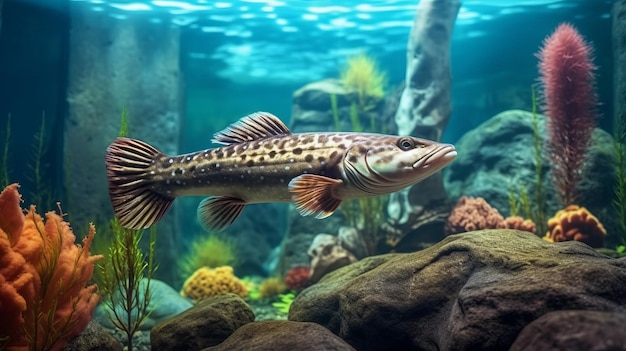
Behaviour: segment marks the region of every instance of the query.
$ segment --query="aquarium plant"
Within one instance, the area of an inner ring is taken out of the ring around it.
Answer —
[[[365,112],[374,108],[379,100],[383,98],[384,94],[384,87],[386,80],[386,74],[379,69],[375,60],[371,57],[364,53],[348,58],[346,67],[342,70],[340,78],[344,86],[349,91],[356,93],[356,101],[353,101],[360,112]]]
[[[91,319],[99,298],[96,292],[96,285],[90,284],[95,263],[103,257],[90,255],[90,246],[95,234],[95,227],[90,224],[88,233],[80,246],[75,244],[75,236],[68,223],[63,220],[62,215],[49,211],[45,216],[45,221],[36,211],[32,204],[25,214],[20,207],[21,196],[18,192],[18,184],[11,184],[0,195],[0,317],[0,344],[2,348],[38,351],[44,350],[62,350],[70,339],[77,336],[84,330]]]
[[[278,295],[279,299],[280,300],[273,303],[272,302],[272,306],[276,308],[278,312],[284,315],[288,315],[289,311],[290,308],[295,298],[295,294],[294,292],[291,292],[287,293]]]
[[[107,316],[115,326],[126,334],[128,350],[133,350],[133,336],[139,329],[141,325],[151,312],[149,307],[152,296],[150,289],[150,282],[157,268],[154,262],[154,251],[156,243],[156,226],[150,228],[149,248],[147,260],[140,247],[140,243],[144,230],[133,230],[122,227],[116,219],[112,219],[111,226],[114,238],[105,257],[105,263],[100,266],[102,281],[101,285],[105,305],[109,308],[105,310]],[[144,284],[140,283],[146,278]]]
[[[178,268],[181,276],[186,279],[199,269],[203,267],[215,268],[222,266],[234,266],[237,262],[237,251],[235,241],[220,234],[212,233],[209,235],[198,237],[192,241],[189,251],[178,260]]]
[[[597,102],[594,90],[594,72],[595,68],[591,58],[592,48],[584,40],[574,27],[568,24],[560,24],[552,35],[545,40],[543,47],[538,54],[540,61],[539,65],[545,101],[544,111],[548,118],[548,151],[552,166],[553,181],[563,206],[571,205],[578,199],[577,186],[580,180],[586,155],[591,142],[592,133],[596,125],[597,112],[596,107]]]

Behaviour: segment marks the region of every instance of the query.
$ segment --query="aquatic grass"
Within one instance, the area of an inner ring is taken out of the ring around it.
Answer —
[[[376,104],[384,95],[384,87],[387,77],[386,73],[379,69],[376,60],[364,53],[360,53],[347,59],[346,67],[341,72],[341,80],[347,89],[356,93],[356,102],[358,107],[361,112],[365,112],[374,108]]]
[[[158,266],[154,264],[154,254],[156,243],[156,226],[152,226],[149,230],[149,247],[147,260],[140,247],[140,243],[144,230],[133,230],[121,227],[117,219],[113,219],[110,224],[114,238],[105,257],[105,262],[99,266],[102,280],[98,284],[101,288],[104,303],[107,307],[105,311],[106,316],[115,326],[127,335],[127,350],[133,350],[133,336],[151,313],[150,303],[152,298],[152,293],[150,289],[150,283]],[[145,284],[140,283],[145,279]]]
[[[543,143],[540,132],[539,125],[539,117],[537,111],[537,96],[535,88],[531,86],[531,94],[532,116],[531,125],[533,133],[534,167],[535,174],[534,191],[534,198],[535,206],[530,217],[535,223],[538,235],[547,232],[546,199],[544,189],[543,158]]]
[[[340,132],[341,130],[341,124],[339,115],[337,98],[336,94],[332,94],[328,95],[330,96],[331,110],[333,118],[335,131]]]
[[[619,238],[622,249],[626,244],[626,149],[624,143],[626,140],[626,121],[622,120],[622,116],[616,116],[614,123],[613,151],[614,161],[613,165],[615,177],[615,183],[613,189],[615,197],[612,203],[616,214],[620,231]]]
[[[272,303],[272,306],[275,307],[278,312],[283,315],[288,315],[291,306],[295,298],[295,293],[293,292],[288,292],[290,293],[280,294],[278,295],[279,301]]]

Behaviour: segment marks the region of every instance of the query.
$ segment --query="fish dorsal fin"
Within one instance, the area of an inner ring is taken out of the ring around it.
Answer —
[[[242,212],[246,204],[246,202],[240,199],[230,197],[219,196],[215,197],[212,197],[202,200],[197,210],[198,218],[205,230],[210,231],[220,231],[231,225]]]
[[[339,206],[342,200],[337,198],[333,195],[335,187],[341,185],[344,181],[323,176],[310,174],[303,174],[292,179],[289,184],[289,190],[292,195],[292,199],[301,215],[306,216],[313,215],[319,219],[325,218],[331,215]]]
[[[220,132],[215,133],[212,141],[216,143],[227,144],[233,144],[253,141],[279,135],[288,135],[292,133],[288,128],[279,118],[272,114],[267,112],[256,112],[241,118],[239,121],[232,124]]]

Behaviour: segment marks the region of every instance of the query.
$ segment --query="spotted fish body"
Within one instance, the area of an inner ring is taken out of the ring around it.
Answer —
[[[294,202],[302,215],[314,215],[320,219],[331,215],[343,200],[387,194],[416,183],[443,168],[456,157],[454,146],[417,138],[367,133],[312,133],[292,134],[277,117],[265,112],[247,116],[215,135],[214,140],[226,146],[178,156],[168,156],[142,141],[119,137],[108,147],[105,158],[110,195],[115,214],[123,226],[136,229],[149,227],[158,221],[169,208],[177,196],[211,196],[201,202],[197,212],[201,221],[209,229],[220,230],[231,224],[247,204],[271,202]]]

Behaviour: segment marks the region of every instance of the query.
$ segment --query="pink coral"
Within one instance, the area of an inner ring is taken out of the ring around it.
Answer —
[[[487,229],[506,228],[503,216],[496,209],[491,207],[482,197],[474,198],[462,196],[452,211],[448,219],[444,229],[447,234],[453,234],[483,229]]]
[[[529,219],[525,219],[519,216],[511,216],[504,219],[505,227],[509,229],[513,229],[525,231],[533,233],[537,232],[536,231],[536,226],[533,221]]]
[[[597,103],[594,88],[594,66],[591,59],[592,48],[584,40],[574,27],[568,24],[561,24],[552,35],[545,40],[543,47],[538,54],[545,101],[544,112],[548,117],[548,130],[549,134],[548,145],[552,166],[552,175],[563,205],[572,204],[576,199],[576,186],[579,181],[587,150],[591,142],[591,136],[596,124],[597,113],[596,108]]]

